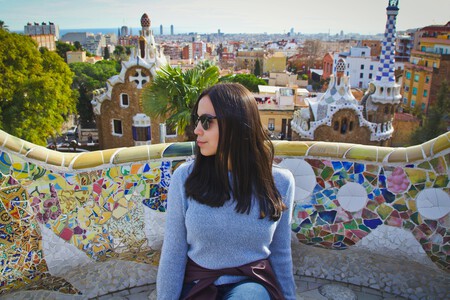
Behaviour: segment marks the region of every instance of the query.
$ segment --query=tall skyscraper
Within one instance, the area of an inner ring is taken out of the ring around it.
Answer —
[[[160,35],[163,35],[163,26],[161,23],[160,28]]]
[[[172,25],[171,24],[170,29],[171,35],[174,35],[174,26]]]

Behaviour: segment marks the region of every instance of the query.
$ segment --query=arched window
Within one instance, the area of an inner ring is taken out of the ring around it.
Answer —
[[[353,121],[350,121],[349,126],[349,131],[350,133],[353,129]]]
[[[341,127],[341,134],[345,134],[347,131],[347,118],[345,118],[342,120]]]
[[[336,121],[335,120],[333,128],[336,132],[339,128],[339,123],[340,122]]]

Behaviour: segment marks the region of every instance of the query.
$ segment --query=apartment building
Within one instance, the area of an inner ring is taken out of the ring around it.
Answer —
[[[428,112],[429,106],[433,104],[436,100],[440,85],[445,80],[449,81],[450,75],[450,21],[447,24],[440,26],[433,25],[422,28],[416,33],[419,37],[414,50],[411,51],[409,62],[405,63],[405,67],[403,77],[402,93],[403,97],[402,103],[402,107],[406,112],[417,111]]]
[[[29,36],[37,42],[39,48],[44,47],[51,51],[56,51],[56,41],[59,37],[59,27],[51,22],[47,23],[43,22],[41,24],[34,22],[36,23],[28,23],[24,28],[24,34]]]

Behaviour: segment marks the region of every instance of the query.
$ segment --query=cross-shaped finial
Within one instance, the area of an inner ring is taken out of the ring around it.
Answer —
[[[137,87],[138,89],[142,89],[143,84],[149,82],[149,76],[143,76],[142,73],[142,69],[136,69],[136,75],[134,76],[130,76],[129,78],[130,82],[133,81],[137,83]]]

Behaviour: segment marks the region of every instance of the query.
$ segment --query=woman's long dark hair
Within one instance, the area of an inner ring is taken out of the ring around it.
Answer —
[[[272,173],[272,167],[274,152],[273,145],[261,123],[260,117],[254,95],[242,85],[235,83],[221,83],[206,89],[199,97],[193,109],[193,113],[197,114],[198,102],[205,96],[209,96],[215,111],[219,128],[219,140],[216,155],[210,156],[202,156],[197,145],[196,157],[192,171],[185,183],[186,194],[201,203],[214,207],[220,207],[233,196],[237,203],[235,209],[239,213],[249,213],[252,205],[252,194],[254,194],[259,203],[260,211],[260,218],[268,217],[272,220],[278,220],[286,207],[283,202],[280,194],[275,185]],[[230,170],[232,180],[230,184],[228,173]]]

